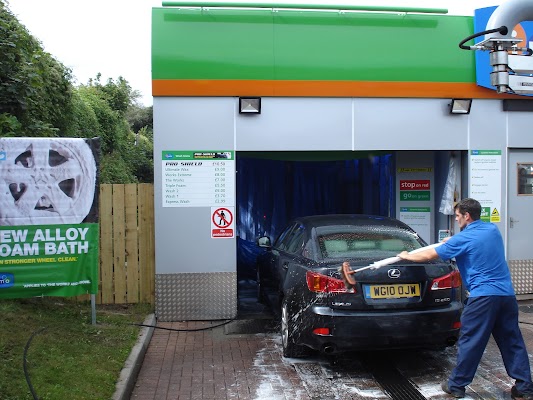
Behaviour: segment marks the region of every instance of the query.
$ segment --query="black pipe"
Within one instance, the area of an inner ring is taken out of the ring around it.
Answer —
[[[508,32],[508,28],[505,26],[501,26],[501,27],[488,30],[480,32],[477,33],[469,36],[460,42],[459,45],[460,48],[466,50],[472,50],[471,46],[465,46],[464,44],[470,40],[474,39],[475,38],[486,34],[498,32],[503,35],[506,35]]]
[[[37,334],[45,330],[46,328],[47,327],[43,327],[33,332],[26,344],[24,349],[23,356],[23,369],[26,380],[27,383],[31,393],[34,400],[39,400],[39,398],[36,393],[31,382],[27,367],[27,356],[28,350],[33,339]]]

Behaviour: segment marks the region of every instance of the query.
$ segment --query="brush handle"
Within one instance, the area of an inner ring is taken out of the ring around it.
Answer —
[[[401,258],[397,256],[393,256],[395,257],[391,257],[377,261],[373,263],[368,266],[353,270],[353,274],[367,269],[375,269],[392,264],[396,262],[401,260]],[[408,253],[413,254],[421,252],[428,249],[435,248],[443,244],[443,242],[439,242],[434,244],[419,248]]]

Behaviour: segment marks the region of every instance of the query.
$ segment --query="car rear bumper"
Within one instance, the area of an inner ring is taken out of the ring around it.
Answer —
[[[459,334],[459,329],[452,327],[460,320],[461,306],[457,301],[444,308],[425,311],[409,311],[357,312],[345,310],[334,310],[326,306],[318,306],[310,307],[304,311],[300,319],[298,333],[295,337],[298,344],[303,344],[317,350],[329,353],[354,350],[369,350],[399,348],[419,348],[428,347],[432,348],[449,346],[455,343]],[[315,328],[329,328],[330,335],[319,335],[312,333]]]

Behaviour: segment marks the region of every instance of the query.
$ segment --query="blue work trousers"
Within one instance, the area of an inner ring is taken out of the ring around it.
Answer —
[[[516,386],[519,391],[525,393],[533,393],[533,387],[527,350],[518,323],[518,306],[515,296],[484,296],[469,298],[461,316],[461,329],[458,344],[457,364],[449,378],[449,388],[462,390],[472,382],[481,359],[491,334],[499,348],[507,373],[510,377],[516,380]]]

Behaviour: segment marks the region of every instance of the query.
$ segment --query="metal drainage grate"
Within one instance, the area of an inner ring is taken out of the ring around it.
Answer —
[[[529,305],[525,305],[523,306],[519,306],[519,308],[520,312],[529,313],[533,313],[533,306]]]
[[[404,377],[397,369],[393,367],[394,364],[392,360],[385,360],[377,361],[369,357],[365,357],[365,365],[372,374],[377,382],[390,397],[394,400],[424,400],[426,399],[409,380]]]

